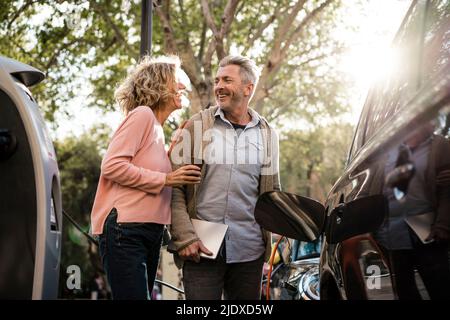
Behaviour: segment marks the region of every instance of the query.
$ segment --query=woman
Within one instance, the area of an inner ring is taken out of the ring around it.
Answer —
[[[200,183],[200,172],[197,166],[187,165],[171,173],[171,164],[166,152],[162,125],[173,111],[181,108],[181,98],[185,87],[177,77],[180,73],[180,63],[177,57],[162,57],[155,59],[145,57],[115,92],[115,97],[125,113],[126,117],[115,132],[102,162],[100,179],[91,215],[92,233],[99,236],[99,248],[103,263],[111,289],[113,299],[149,299],[157,269],[164,225],[171,222],[170,202],[171,198],[171,186]]]

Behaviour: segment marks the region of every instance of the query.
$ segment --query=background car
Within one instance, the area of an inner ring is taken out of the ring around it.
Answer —
[[[299,241],[283,237],[280,242],[276,241],[273,244],[273,250],[278,250],[274,257],[272,272],[270,272],[270,286],[269,281],[270,262],[265,264],[262,281],[261,296],[263,300],[319,300],[319,259],[321,247],[321,240],[320,238],[313,242]],[[273,235],[272,240],[276,239],[277,235]],[[269,295],[266,293],[269,285]]]
[[[255,215],[262,226],[274,232],[305,241],[313,241],[323,234],[323,244],[320,260],[320,299],[385,299],[408,298],[415,299],[442,298],[450,299],[450,294],[441,290],[448,282],[448,244],[440,243],[442,239],[436,236],[434,243],[424,244],[420,239],[420,233],[429,234],[431,225],[445,234],[450,229],[450,141],[450,0],[419,0],[413,2],[392,44],[392,49],[398,59],[388,74],[370,89],[355,132],[345,170],[330,191],[324,206],[309,199],[297,195],[275,192],[265,194],[259,199]],[[418,225],[414,222],[417,217],[431,219]],[[276,222],[274,217],[284,217]]]

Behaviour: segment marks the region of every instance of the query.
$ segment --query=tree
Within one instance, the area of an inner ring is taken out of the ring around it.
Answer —
[[[195,0],[180,0],[176,1],[163,1],[162,5],[156,7],[157,18],[155,28],[156,32],[165,34],[156,44],[162,46],[164,52],[178,53],[184,62],[184,67],[194,86],[193,99],[194,111],[214,103],[213,90],[213,70],[219,60],[232,51],[251,56],[262,66],[261,77],[252,102],[256,110],[271,119],[277,119],[283,115],[290,116],[294,114],[301,117],[318,111],[333,116],[347,109],[338,92],[342,85],[340,78],[330,66],[335,57],[343,49],[343,45],[332,38],[331,31],[336,24],[343,23],[345,10],[340,10],[342,5],[341,0],[309,1],[303,0],[293,1],[285,0],[275,1],[241,1],[237,0],[219,1],[200,1],[201,6]],[[307,106],[313,106],[312,110],[308,110]]]
[[[113,107],[112,97],[115,83],[125,76],[127,67],[138,59],[139,33],[135,26],[139,25],[139,8],[137,4],[123,6],[129,1],[65,0],[18,0],[14,1],[3,1],[0,10],[0,54],[16,59],[34,66],[47,74],[47,79],[33,89],[34,94],[45,112],[46,119],[54,122],[54,113],[58,110],[70,113],[71,111],[64,107],[72,99],[84,90],[91,92],[85,106],[80,107],[96,106],[108,110]]]
[[[212,91],[214,70],[219,60],[228,53],[242,53],[255,59],[262,68],[262,75],[252,102],[256,110],[272,120],[295,117],[317,119],[313,114],[318,112],[332,117],[348,109],[342,88],[342,78],[332,66],[343,47],[342,43],[334,39],[331,32],[336,25],[345,24],[347,9],[341,0],[280,0],[276,1],[204,0],[156,1],[153,38],[153,54],[178,53],[184,62],[184,67],[192,81],[193,89],[191,98],[193,113],[215,102]],[[84,106],[93,106],[108,110],[114,107],[113,92],[116,85],[124,76],[128,67],[137,61],[139,49],[140,0],[19,0],[6,2],[0,9],[0,53],[40,68],[48,74],[48,79],[33,90],[45,112],[48,120],[53,121],[55,111],[75,112],[64,107],[74,97],[84,90],[90,92]]]
[[[280,169],[281,181],[284,191],[304,195],[315,199],[323,203],[332,185],[338,178],[340,174],[343,170],[346,162],[353,131],[353,126],[349,124],[333,124],[316,128],[310,131],[291,130],[282,134],[280,141]]]

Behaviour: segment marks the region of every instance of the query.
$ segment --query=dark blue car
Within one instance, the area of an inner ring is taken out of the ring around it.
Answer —
[[[332,188],[324,204],[296,195],[279,192],[267,193],[260,198],[255,214],[262,226],[274,232],[304,241],[313,241],[322,236],[323,242],[320,258],[320,299],[450,299],[450,273],[448,252],[450,231],[450,0],[418,0],[413,2],[391,46],[400,58],[387,77],[373,86],[369,92],[350,149],[346,168]]]

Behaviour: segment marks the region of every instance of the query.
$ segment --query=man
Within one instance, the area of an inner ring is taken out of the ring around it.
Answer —
[[[175,261],[180,268],[183,261],[183,279],[186,299],[232,299],[259,299],[263,262],[270,256],[271,244],[270,233],[262,229],[255,221],[254,210],[258,196],[266,191],[280,190],[278,167],[278,138],[265,119],[248,106],[257,84],[259,72],[254,62],[246,57],[238,56],[227,56],[220,61],[215,81],[214,89],[217,105],[194,115],[188,122],[170,155],[175,168],[187,163],[193,163],[201,166],[201,184],[184,187],[173,188],[172,205],[171,243],[168,247],[175,251]],[[196,234],[189,218],[194,218],[226,224],[228,228],[222,248],[215,260],[200,258],[200,253],[210,254]]]

